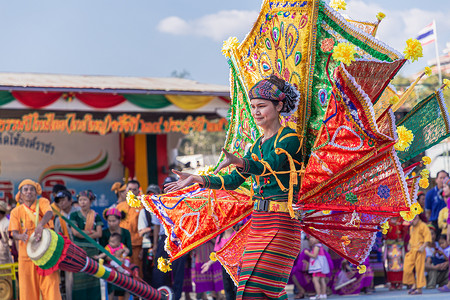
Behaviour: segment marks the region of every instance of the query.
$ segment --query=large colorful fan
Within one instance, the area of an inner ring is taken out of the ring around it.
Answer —
[[[253,143],[262,133],[251,116],[247,92],[256,82],[273,74],[294,84],[302,94],[297,115],[282,119],[282,123],[295,129],[304,141],[302,151],[306,168],[297,205],[304,231],[315,236],[342,256],[356,264],[362,263],[372,245],[374,236],[388,218],[410,210],[416,197],[418,178],[406,179],[394,146],[402,142],[398,149],[407,150],[399,155],[404,162],[449,135],[448,114],[439,92],[424,100],[401,121],[402,128],[397,129],[393,112],[405,101],[411,89],[403,95],[401,102],[395,102],[398,93],[388,84],[406,61],[402,55],[373,37],[379,23],[347,21],[321,0],[296,1],[274,1],[264,0],[257,22],[241,44],[233,37],[224,42],[223,52],[229,61],[232,104],[228,131],[224,149],[238,156],[243,156],[247,146]],[[213,237],[251,213],[251,184],[250,191],[243,189],[238,192],[212,191],[195,186],[178,192],[157,197],[143,197],[139,200],[162,221],[169,236],[166,246],[174,259]],[[238,263],[244,249],[248,225],[234,237],[217,256],[233,275],[238,273]],[[416,136],[413,141],[403,142],[404,136],[413,135],[407,130],[412,130]],[[433,120],[431,125],[426,120]]]

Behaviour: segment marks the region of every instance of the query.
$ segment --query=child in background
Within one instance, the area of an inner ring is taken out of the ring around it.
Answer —
[[[425,268],[427,272],[427,289],[435,289],[437,284],[440,287],[448,283],[448,256],[444,252],[442,246],[450,250],[446,241],[446,237],[441,235],[439,243],[435,242],[435,235],[433,230],[431,230],[432,239],[431,246],[426,248],[426,252],[427,254]],[[432,224],[428,227],[431,229]]]
[[[118,233],[112,233],[106,246],[105,249],[113,255],[122,262],[123,262],[126,267],[130,267],[130,259],[128,255],[130,251],[122,242],[121,244],[121,235]],[[97,258],[101,258],[103,259],[107,258],[105,253],[102,253],[97,256]]]
[[[417,214],[412,221],[410,228],[409,252],[406,253],[404,262],[403,277],[403,283],[411,287],[407,294],[413,295],[422,294],[422,288],[426,286],[425,269],[425,261],[426,255],[425,248],[431,241],[431,234],[427,225],[421,221]],[[416,278],[414,276],[414,269],[415,271]]]
[[[309,273],[312,273],[312,279],[316,292],[316,296],[309,298],[312,300],[323,299],[327,299],[326,286],[327,288],[326,280],[326,276],[330,271],[330,270],[323,246],[314,236],[309,236],[309,243],[313,251],[305,250],[305,254],[311,258],[309,266]]]

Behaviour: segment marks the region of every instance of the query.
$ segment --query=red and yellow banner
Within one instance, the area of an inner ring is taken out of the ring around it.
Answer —
[[[178,132],[186,134],[192,131],[203,132],[201,131],[216,132],[220,132],[225,131],[228,121],[224,118],[213,120],[209,120],[204,116],[199,116],[195,117],[189,115],[184,119],[175,119],[171,117],[167,118],[161,117],[156,121],[145,121],[140,114],[122,114],[116,117],[108,114],[102,119],[96,119],[90,114],[86,114],[81,118],[77,118],[75,113],[68,113],[62,118],[57,118],[55,113],[45,113],[43,116],[36,112],[24,115],[20,118],[8,118],[0,119],[0,132],[56,132],[71,133],[76,132],[97,133],[103,135],[111,132],[116,133],[126,133],[161,134],[173,132]]]

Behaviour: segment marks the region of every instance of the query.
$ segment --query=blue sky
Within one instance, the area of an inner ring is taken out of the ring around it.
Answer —
[[[228,84],[229,76],[226,60],[221,53],[222,41],[231,36],[237,36],[241,41],[250,30],[263,0],[196,0],[192,1],[174,0],[159,1],[147,0],[24,0],[7,1],[0,0],[0,33],[3,43],[0,49],[0,72],[23,72],[63,74],[167,77],[174,71],[189,71],[191,79],[207,83]],[[405,0],[348,0],[346,14],[356,20],[374,20],[377,13],[382,10],[387,16],[380,26],[377,37],[402,52],[406,40],[436,18],[440,51],[450,39],[450,9],[445,0],[427,1]],[[430,45],[424,49],[424,57],[417,63],[407,65],[402,72],[406,75],[418,71],[427,65],[427,60],[434,58],[434,46]]]

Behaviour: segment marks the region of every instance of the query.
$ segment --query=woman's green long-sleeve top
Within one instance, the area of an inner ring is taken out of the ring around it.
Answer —
[[[299,137],[294,130],[288,127],[281,127],[277,134],[261,143],[262,137],[258,138],[243,158],[244,166],[228,175],[222,176],[201,176],[204,180],[204,187],[211,189],[221,189],[232,190],[238,188],[250,175],[253,178],[254,200],[259,200],[264,199],[274,201],[286,201],[288,197],[291,176],[289,175],[294,171],[290,169],[293,161],[295,166],[296,177],[299,175],[300,163],[302,161]],[[299,184],[293,185],[294,193],[294,199],[297,199],[299,188]],[[281,188],[273,173],[275,174],[284,189]],[[290,154],[292,160],[290,160],[283,150]]]

